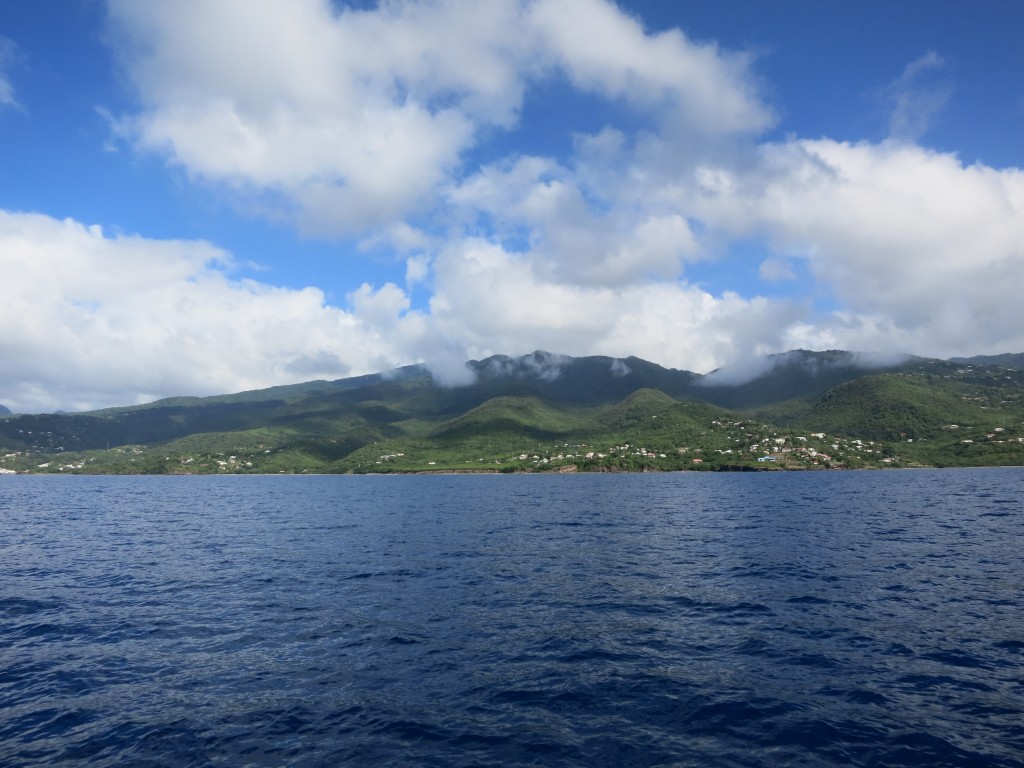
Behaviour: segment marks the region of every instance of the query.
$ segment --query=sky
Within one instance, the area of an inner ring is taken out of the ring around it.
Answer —
[[[466,383],[465,360],[542,350],[569,355],[631,356],[699,373],[796,348],[944,357],[1024,351],[1024,6],[1019,0],[868,0],[841,4],[812,0],[487,0],[174,0],[8,0],[0,4],[0,403],[17,412],[75,411],[181,395],[219,394],[316,379],[335,379],[424,362],[444,385]]]

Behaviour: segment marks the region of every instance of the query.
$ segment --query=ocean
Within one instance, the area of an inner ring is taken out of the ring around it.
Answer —
[[[594,475],[105,477],[5,476],[0,481],[0,765],[26,766],[1024,766],[1024,468],[901,471]]]

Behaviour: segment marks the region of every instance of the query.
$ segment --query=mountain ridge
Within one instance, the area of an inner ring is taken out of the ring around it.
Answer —
[[[993,366],[999,366],[1019,370],[1024,370],[1024,353],[1004,353],[995,355],[982,355],[970,357],[954,357],[949,359],[950,362],[959,364]]]
[[[734,466],[723,461],[753,464],[765,440],[796,440],[800,431],[885,444],[891,464],[1024,463],[1024,442],[1007,442],[1024,428],[1024,370],[909,356],[885,358],[840,350],[795,350],[702,375],[668,368],[634,357],[574,357],[539,351],[517,357],[499,355],[467,362],[475,381],[458,387],[439,386],[422,364],[337,381],[315,381],[203,398],[169,398],[151,403],[76,414],[11,415],[0,418],[0,441],[6,464],[22,471],[67,467],[66,471],[227,471],[413,471],[422,466],[462,467],[470,461],[508,466],[509,456],[532,456],[560,444],[620,445],[650,442],[659,468]],[[952,433],[947,426],[960,422],[979,434]],[[864,461],[851,459],[829,461],[844,466],[862,466]],[[636,461],[617,457],[619,468],[636,468]],[[834,451],[821,438],[819,456]],[[931,441],[926,450],[911,440]]]

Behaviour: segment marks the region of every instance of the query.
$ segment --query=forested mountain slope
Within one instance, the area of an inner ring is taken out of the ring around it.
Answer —
[[[539,352],[517,358],[498,356],[468,363],[475,381],[459,388],[439,386],[422,365],[332,382],[321,381],[209,398],[175,398],[142,405],[80,414],[8,415],[0,419],[1,468],[18,471],[173,472],[216,471],[415,471],[430,468],[541,469],[555,467],[637,469],[839,466],[950,464],[1024,464],[1024,369],[907,357],[882,364],[852,353],[796,351],[760,360],[746,369],[716,371],[705,376],[666,368],[637,358],[571,357]]]

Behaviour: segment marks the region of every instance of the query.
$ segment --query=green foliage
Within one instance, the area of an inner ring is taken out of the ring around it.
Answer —
[[[430,435],[441,444],[450,444],[484,435],[491,439],[505,442],[516,439],[527,442],[556,440],[561,437],[569,437],[574,430],[593,428],[588,420],[576,414],[543,403],[535,397],[504,396],[491,399],[461,415],[438,426]]]
[[[868,376],[840,385],[826,394],[802,420],[809,427],[848,434],[857,434],[880,440],[937,438],[947,431],[950,425],[969,425],[990,428],[1016,420],[1021,415],[1020,392],[1016,393],[1017,401],[1008,400],[998,387],[988,386],[982,387],[957,381],[941,382],[910,374],[888,374],[876,376]]]
[[[484,471],[578,471],[751,470],[1024,464],[1024,370],[913,359],[883,373],[864,373],[847,353],[790,353],[760,378],[739,387],[705,386],[693,374],[670,370],[636,359],[587,358],[576,360],[538,354],[521,359],[495,358],[477,363],[478,381],[466,387],[443,388],[415,366],[390,375],[308,384],[213,398],[176,398],[138,407],[70,415],[8,416],[0,420],[0,468],[34,472],[213,473]]]
[[[803,419],[808,426],[822,431],[861,435],[876,440],[894,440],[935,436],[952,421],[972,420],[975,415],[974,410],[949,393],[903,378],[882,375],[865,377],[839,385],[825,394]]]

